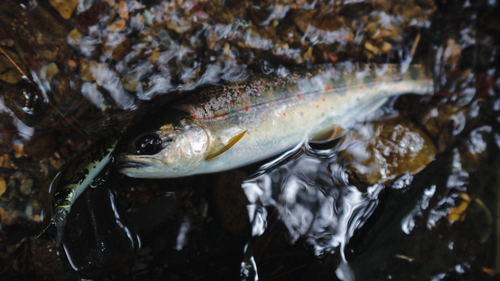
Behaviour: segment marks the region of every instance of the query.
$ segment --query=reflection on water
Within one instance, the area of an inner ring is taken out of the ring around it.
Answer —
[[[77,277],[116,280],[124,278],[191,280],[195,279],[326,280],[497,280],[500,273],[499,218],[500,81],[498,67],[499,4],[495,1],[310,1],[164,1],[156,0],[50,1],[26,0],[0,2],[0,58],[0,267],[2,280],[73,280]],[[65,241],[66,254],[54,247],[52,229],[35,241],[44,217],[42,210],[51,210],[51,197],[46,188],[58,170],[94,140],[112,136],[135,122],[138,116],[178,93],[228,81],[239,81],[253,72],[288,74],[291,65],[345,62],[399,62],[403,71],[412,63],[423,63],[433,70],[437,88],[433,97],[403,96],[388,107],[392,113],[391,117],[352,125],[340,138],[325,144],[304,144],[275,160],[224,173],[169,180],[135,180],[112,172],[104,185],[87,191],[72,212]]]

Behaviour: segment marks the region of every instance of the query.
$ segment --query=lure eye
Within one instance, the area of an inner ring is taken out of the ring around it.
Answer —
[[[139,137],[136,142],[136,152],[137,154],[141,154],[150,155],[155,154],[160,151],[162,146],[162,142],[161,137],[160,139],[158,135],[152,133],[148,133]]]

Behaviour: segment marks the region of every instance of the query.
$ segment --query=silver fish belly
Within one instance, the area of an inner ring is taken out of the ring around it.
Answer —
[[[311,69],[299,69],[286,76],[255,74],[240,82],[217,86],[188,96],[160,113],[171,116],[164,118],[153,117],[145,123],[141,124],[123,139],[126,149],[118,154],[118,161],[122,163],[120,171],[130,177],[143,178],[166,178],[218,172],[244,166],[268,158],[293,147],[305,140],[310,138],[327,126],[336,125],[343,126],[353,119],[361,119],[380,107],[387,98],[406,93],[423,94],[433,92],[433,82],[423,66],[412,65],[405,73],[401,73],[399,65],[376,65],[372,64],[356,65],[345,63],[337,65],[316,66]]]

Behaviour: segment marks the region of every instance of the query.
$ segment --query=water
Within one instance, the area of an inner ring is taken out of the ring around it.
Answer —
[[[496,280],[500,271],[498,181],[500,79],[498,73],[498,4],[494,1],[409,2],[405,4],[356,1],[213,2],[195,1],[75,1],[73,15],[61,13],[47,1],[2,1],[0,11],[0,35],[0,46],[22,70],[22,75],[4,56],[0,56],[0,175],[5,183],[0,196],[0,267],[7,268],[1,280],[75,279],[78,274],[84,278],[133,279],[224,279],[271,280]],[[396,63],[424,63],[433,70],[437,85],[433,97],[403,96],[385,105],[385,117],[360,123],[337,139],[326,144],[301,146],[281,157],[223,173],[168,180],[141,180],[125,178],[113,170],[102,186],[86,191],[71,210],[64,249],[54,248],[52,228],[38,240],[33,240],[49,218],[51,197],[48,187],[58,170],[91,142],[121,132],[156,105],[164,104],[192,89],[228,81],[238,81],[255,72],[286,74],[289,66],[338,61]]]

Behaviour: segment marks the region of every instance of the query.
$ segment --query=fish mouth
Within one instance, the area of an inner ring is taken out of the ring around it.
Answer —
[[[115,167],[119,169],[119,170],[134,169],[142,169],[147,168],[151,166],[151,159],[144,159],[135,155],[124,155],[122,154],[115,158],[115,164],[114,162]]]
[[[132,168],[132,169],[135,168],[137,169],[142,168],[146,168],[152,165],[142,162],[127,160],[117,160],[114,166],[121,170],[123,169]]]

